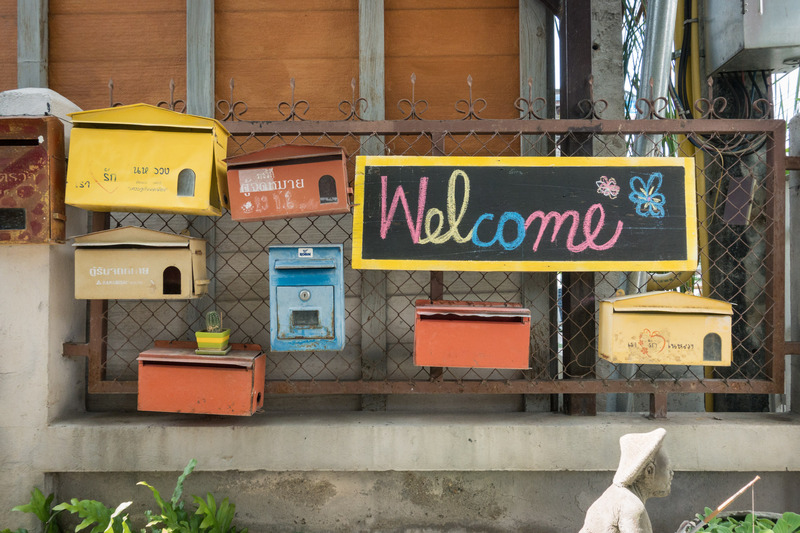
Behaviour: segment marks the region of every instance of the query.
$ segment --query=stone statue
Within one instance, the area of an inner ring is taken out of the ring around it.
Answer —
[[[619,465],[610,487],[589,507],[581,533],[652,533],[652,526],[645,507],[645,501],[651,497],[663,497],[669,495],[673,473],[668,460],[661,446],[666,432],[662,427],[648,433],[626,434],[620,438],[621,455]]]

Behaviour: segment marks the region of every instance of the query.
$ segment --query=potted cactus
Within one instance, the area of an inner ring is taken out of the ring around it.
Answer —
[[[225,355],[232,349],[229,345],[230,329],[223,329],[222,324],[221,314],[216,311],[210,311],[205,315],[206,331],[199,331],[195,332],[198,347],[196,353],[202,355]]]

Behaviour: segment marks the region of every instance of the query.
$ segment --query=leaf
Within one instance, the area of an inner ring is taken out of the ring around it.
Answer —
[[[185,480],[195,467],[197,463],[196,459],[192,458],[189,462],[185,468],[183,472],[179,477],[176,484],[171,500],[173,505],[176,505],[182,496],[183,490],[183,485]]]
[[[789,512],[785,512],[777,522],[774,527],[775,533],[793,533],[800,530],[800,514]]]

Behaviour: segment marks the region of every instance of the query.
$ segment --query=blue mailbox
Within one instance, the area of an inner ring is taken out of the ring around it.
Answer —
[[[323,244],[319,245],[282,245],[269,247],[270,305],[270,338],[272,351],[343,350],[345,342],[343,252],[342,245]]]

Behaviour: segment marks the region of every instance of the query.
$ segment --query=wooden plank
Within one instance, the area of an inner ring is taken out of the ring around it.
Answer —
[[[19,88],[36,87],[48,87],[48,0],[18,0],[17,5],[17,84]]]
[[[186,0],[141,0],[134,3],[100,3],[83,0],[68,2],[52,2],[49,19],[50,39],[53,44],[49,52],[49,87],[67,97],[82,109],[96,109],[110,106],[108,81],[113,78],[115,101],[128,104],[143,102],[154,104],[169,99],[171,78],[175,80],[177,98],[184,99],[186,82]]]
[[[0,91],[17,89],[17,2],[5,2],[0,9],[0,35],[4,35],[5,46],[0,47]]]

